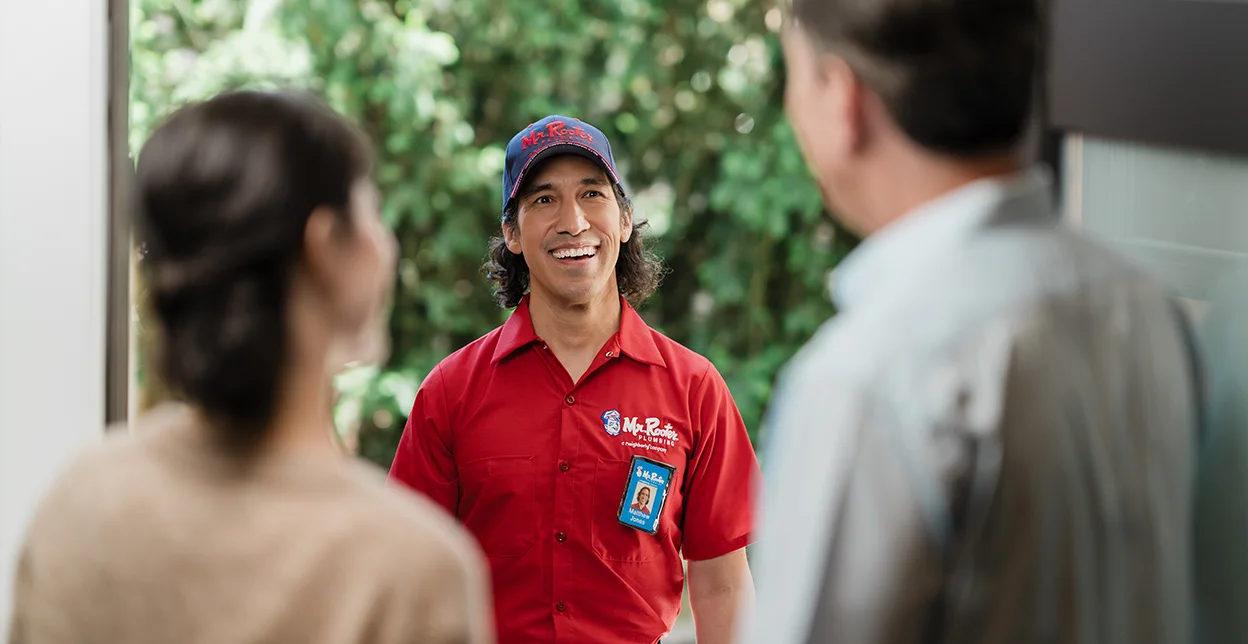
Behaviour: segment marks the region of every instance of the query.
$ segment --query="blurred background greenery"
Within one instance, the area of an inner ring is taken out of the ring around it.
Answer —
[[[497,232],[504,148],[512,133],[545,115],[557,113],[588,120],[608,134],[640,217],[647,219],[671,274],[640,312],[651,325],[713,361],[724,375],[756,442],[777,371],[833,311],[825,290],[826,276],[854,242],[827,218],[783,116],[783,68],[777,34],[782,20],[780,7],[769,0],[643,0],[512,2],[504,0],[132,0],[131,146],[136,152],[157,122],[177,106],[230,87],[294,87],[312,90],[363,127],[378,148],[377,178],[385,198],[384,215],[401,242],[401,258],[391,321],[394,351],[385,367],[352,371],[342,376],[335,421],[346,444],[371,460],[388,467],[420,379],[442,358],[506,320],[480,270],[489,236]]]

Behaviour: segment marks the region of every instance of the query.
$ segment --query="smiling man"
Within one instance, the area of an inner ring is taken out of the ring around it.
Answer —
[[[680,609],[686,559],[691,602],[699,644],[728,643],[736,607],[752,598],[753,587],[744,549],[752,536],[750,492],[758,477],[757,463],[741,417],[721,376],[709,361],[648,327],[631,306],[650,296],[661,278],[661,264],[647,251],[605,135],[584,121],[552,115],[526,127],[508,145],[503,183],[502,235],[491,242],[486,270],[502,307],[515,309],[507,323],[445,359],[423,380],[392,466],[391,476],[438,501],[475,535],[491,562],[499,642],[656,642],[669,631]],[[631,507],[644,488],[647,511]]]

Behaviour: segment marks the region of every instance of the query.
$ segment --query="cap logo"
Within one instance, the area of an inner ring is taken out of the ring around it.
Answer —
[[[554,121],[546,125],[545,130],[539,129],[534,130],[521,139],[521,150],[526,149],[536,144],[548,141],[582,141],[593,144],[594,140],[592,135],[579,126],[570,127],[563,121]]]

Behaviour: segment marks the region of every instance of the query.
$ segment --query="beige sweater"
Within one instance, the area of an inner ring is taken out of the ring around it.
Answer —
[[[386,485],[380,470],[345,458],[339,463],[268,457],[245,469],[215,449],[184,408],[168,406],[146,415],[134,434],[112,437],[67,468],[36,514],[21,555],[10,644],[336,644],[377,643],[484,644],[493,641],[484,564],[469,535],[425,499]]]

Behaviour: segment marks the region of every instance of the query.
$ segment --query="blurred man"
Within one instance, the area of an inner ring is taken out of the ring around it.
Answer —
[[[1070,230],[1054,212],[1046,173],[1024,168],[1020,153],[1043,52],[1041,8],[1037,0],[795,0],[783,37],[788,72],[787,109],[805,155],[833,214],[867,239],[838,269],[831,291],[840,312],[787,369],[770,420],[767,492],[758,559],[758,606],[747,641],[773,643],[1046,642],[1116,644],[1188,641],[1191,627],[1188,539],[1195,416],[1192,370],[1177,308],[1158,285]]]
[[[657,286],[662,268],[645,247],[604,133],[581,121],[551,115],[517,133],[508,146],[503,184],[502,235],[491,243],[486,269],[502,306],[516,309],[504,325],[445,359],[423,380],[393,463],[390,476],[430,496],[462,521],[476,536],[491,561],[501,642],[654,642],[667,633],[680,610],[685,560],[699,644],[728,642],[736,609],[753,591],[744,549],[751,537],[752,511],[739,503],[757,479],[757,464],[740,415],[721,376],[708,361],[649,328],[629,303],[643,301]],[[642,487],[653,489],[646,513],[633,510],[629,505]]]
[[[1248,430],[1248,265],[1244,265],[1215,296],[1203,327],[1203,336],[1210,376],[1208,417],[1197,479],[1195,535],[1196,595],[1201,643],[1248,642],[1248,611],[1243,610],[1248,600]]]

